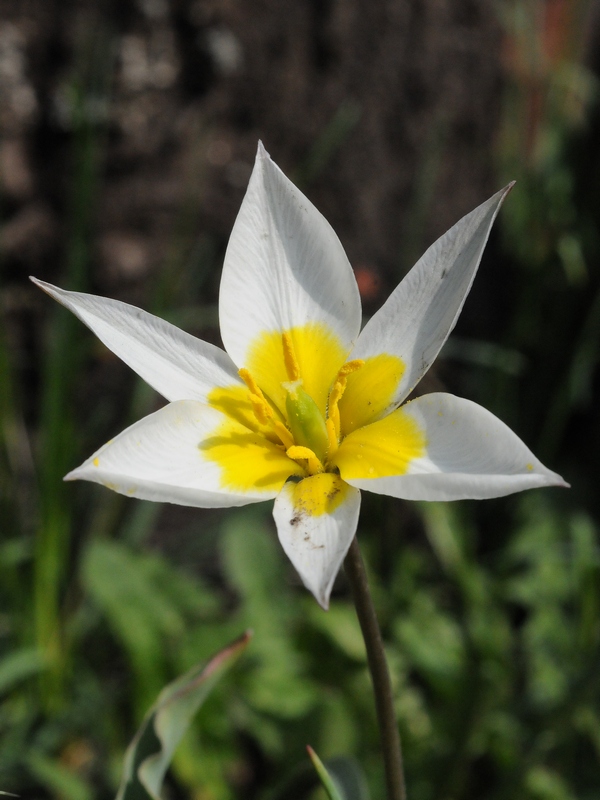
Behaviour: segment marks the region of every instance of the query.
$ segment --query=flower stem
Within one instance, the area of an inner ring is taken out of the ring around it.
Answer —
[[[371,675],[380,733],[386,780],[388,800],[406,800],[406,793],[400,737],[394,710],[392,687],[380,630],[368,583],[365,567],[356,537],[354,538],[344,562],[345,572],[351,588],[353,599],[366,647],[368,664]]]

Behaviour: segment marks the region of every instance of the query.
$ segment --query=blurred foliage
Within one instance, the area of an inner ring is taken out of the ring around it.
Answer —
[[[598,204],[592,181],[600,165],[584,155],[593,151],[590,127],[598,113],[595,78],[581,65],[586,2],[548,2],[506,2],[501,5],[506,32],[506,80],[502,129],[498,141],[499,173],[519,181],[500,217],[502,254],[510,298],[502,336],[497,342],[452,340],[445,353],[468,396],[485,404],[520,432],[536,453],[575,484],[571,495],[552,489],[485,503],[403,505],[390,499],[365,497],[360,530],[395,683],[411,800],[594,800],[600,771],[600,553],[598,545],[597,452],[590,443],[598,432],[591,419],[600,343]],[[196,512],[185,536],[193,558],[170,558],[164,535],[156,545],[162,510],[84,485],[62,486],[62,475],[113,430],[151,410],[155,398],[137,383],[127,405],[104,396],[84,412],[79,408],[80,382],[96,364],[95,344],[61,308],[48,308],[36,428],[25,423],[20,382],[3,328],[0,332],[0,788],[27,796],[82,800],[115,796],[126,745],[162,686],[251,627],[255,638],[234,673],[217,686],[177,752],[168,782],[175,795],[201,799],[307,797],[298,773],[308,768],[304,747],[310,742],[324,759],[350,755],[364,768],[372,797],[383,797],[381,766],[363,643],[342,577],[327,615],[300,586],[276,541],[269,508],[257,505],[228,514]],[[97,71],[73,82],[73,200],[65,286],[86,288],[95,187],[101,176],[104,128],[90,95],[107,99],[110,55],[98,42]],[[151,310],[198,331],[214,322],[216,312],[203,301],[203,282],[218,270],[218,247],[208,236],[199,241],[193,229],[193,200],[183,211],[168,266],[149,291]],[[358,117],[350,103],[298,169],[306,183],[321,169]]]

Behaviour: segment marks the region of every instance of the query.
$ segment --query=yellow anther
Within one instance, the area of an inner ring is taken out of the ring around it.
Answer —
[[[278,437],[283,445],[287,449],[294,445],[294,438],[286,426],[280,421],[274,418],[274,412],[255,380],[247,369],[241,368],[238,373],[248,388],[250,393],[250,401],[252,405],[254,414],[259,423],[263,425],[269,425]]]
[[[251,374],[248,369],[242,368],[237,371],[239,375],[246,385],[252,394],[254,394],[263,399],[264,399],[262,392],[259,387],[255,380]]]
[[[286,454],[289,457],[295,460],[301,459],[307,461],[307,467],[310,475],[321,473],[325,471],[323,465],[319,459],[311,449],[307,447],[294,445],[287,449]]]
[[[338,373],[338,379],[346,376],[360,369],[365,364],[364,360],[360,359],[356,359],[345,363],[340,369]]]
[[[290,334],[285,331],[282,335],[282,341],[284,361],[288,377],[290,381],[297,381],[300,377],[300,369],[294,352],[292,340]]]
[[[295,459],[303,459],[316,458],[315,454],[310,448],[298,445],[294,445],[287,449],[286,453],[290,458]]]
[[[335,441],[335,450],[339,442],[340,430],[341,420],[340,422],[339,402],[345,391],[347,383],[347,376],[352,373],[360,369],[365,364],[363,359],[358,359],[345,363],[339,370],[329,395],[327,429],[329,441],[329,454],[332,455],[335,451],[332,447],[332,441]]]
[[[250,391],[250,400],[252,404],[254,413],[258,421],[262,424],[266,424],[268,420],[272,418],[273,412],[270,406],[250,372],[246,368],[241,368],[238,373]]]
[[[275,432],[286,449],[287,450],[294,446],[294,439],[292,435],[285,425],[281,422],[277,420],[273,420],[272,425]]]
[[[259,423],[263,425],[267,424],[272,413],[271,410],[263,399],[251,393],[250,396],[250,400],[252,404],[254,414]]]
[[[336,380],[330,392],[328,407],[328,420],[333,426],[333,432],[328,431],[328,435],[330,439],[334,435],[336,442],[339,441],[340,429],[340,416],[338,404],[346,388],[346,380],[345,376]]]
[[[338,449],[338,434],[336,433],[335,422],[330,418],[326,420],[326,426],[328,437],[328,447],[327,456],[329,460]]]
[[[331,409],[331,405],[332,406],[336,407],[344,392],[346,387],[346,379],[342,378],[335,381],[331,390],[329,398],[329,405]]]

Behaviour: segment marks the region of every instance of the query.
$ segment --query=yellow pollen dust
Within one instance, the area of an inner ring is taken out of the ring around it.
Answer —
[[[339,403],[345,391],[347,384],[347,376],[363,367],[365,362],[361,359],[355,359],[344,364],[340,369],[333,384],[329,397],[328,408],[328,418],[326,422],[329,445],[329,456],[331,457],[337,450],[339,444],[340,432],[340,420]]]

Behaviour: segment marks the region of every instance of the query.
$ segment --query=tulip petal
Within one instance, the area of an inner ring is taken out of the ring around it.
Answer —
[[[228,353],[239,367],[248,367],[249,353],[264,334],[287,331],[316,324],[339,341],[346,354],[359,334],[361,317],[360,299],[354,274],[339,239],[325,218],[285,176],[259,143],[254,169],[231,235],[225,258],[221,283],[219,309],[222,338]]]
[[[369,359],[385,353],[400,359],[403,367],[396,389],[388,405],[379,413],[383,416],[405,399],[429,368],[454,326],[470,289],[493,223],[503,201],[514,184],[510,184],[463,218],[431,246],[393,292],[379,311],[373,316],[359,336],[352,358]],[[348,381],[347,395],[352,396],[353,385],[361,381],[358,373]]]
[[[134,306],[108,298],[64,290],[32,277],[34,283],[73,313],[98,336],[101,341],[149,384],[169,401],[188,399],[204,401],[208,393],[217,386],[227,386],[240,382],[235,365],[223,350],[186,333],[175,326]]]
[[[484,408],[470,401],[442,393],[433,393],[419,398],[403,406],[388,417],[349,436],[348,443],[359,434],[368,442],[369,427],[374,429],[376,442],[382,440],[377,428],[391,419],[384,453],[380,447],[370,453],[366,445],[361,451],[360,461],[354,455],[355,451],[350,447],[345,455],[342,444],[337,462],[343,479],[358,488],[409,500],[434,500],[483,499],[503,496],[518,491],[545,486],[568,486],[560,476],[547,469],[506,425]],[[422,431],[423,453],[415,455],[414,440],[415,431]],[[398,415],[405,421],[397,427],[397,440],[391,435],[393,419]],[[393,458],[398,458],[397,474],[393,474]],[[406,420],[412,421],[413,427],[406,425]]]
[[[287,481],[276,499],[273,513],[281,545],[305,584],[323,608],[328,609],[330,593],[336,576],[356,532],[360,506],[360,492],[342,481],[339,476],[331,473],[321,473],[297,482]]]
[[[137,422],[101,448],[83,464],[66,476],[66,480],[80,479],[94,481],[122,494],[144,499],[198,507],[219,507],[236,506],[275,498],[290,475],[304,474],[301,468],[273,443],[212,407],[196,401],[178,401],[167,406]]]

